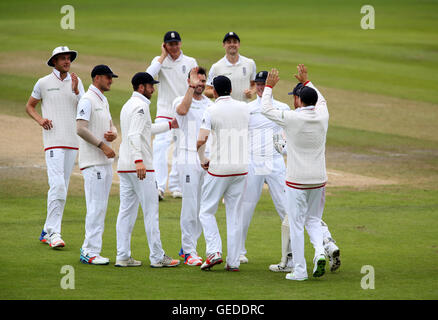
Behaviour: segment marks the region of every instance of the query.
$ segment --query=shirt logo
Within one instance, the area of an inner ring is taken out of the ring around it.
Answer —
[[[79,113],[80,116],[84,116],[85,115],[85,111],[82,109]]]
[[[138,112],[138,113],[143,114],[144,114],[144,110],[142,109],[141,108]]]
[[[246,76],[246,67],[243,67],[243,75]]]
[[[190,175],[186,175],[186,183],[190,183]]]
[[[182,67],[182,71],[185,75],[186,71],[186,67],[184,64]]]
[[[101,173],[99,172],[97,172],[97,179],[99,179],[100,181],[101,177]]]
[[[51,88],[47,89],[47,91],[51,91],[60,90],[60,88]]]
[[[52,159],[54,155],[53,150],[50,150],[50,156]]]

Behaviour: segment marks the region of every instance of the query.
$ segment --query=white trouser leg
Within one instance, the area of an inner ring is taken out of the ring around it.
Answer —
[[[102,166],[92,166],[81,171],[84,177],[84,185],[87,211],[85,221],[85,239],[82,248],[84,254],[90,254],[92,257],[100,254],[102,247],[102,237],[104,230],[104,223],[107,209],[109,193],[111,187],[113,174],[111,165],[106,165]]]
[[[50,188],[48,192],[47,201],[47,216],[43,230],[49,234],[49,235],[53,233],[61,233],[61,225],[63,213],[67,196],[69,182],[71,174],[77,154],[77,150],[60,148],[45,150],[45,154],[47,169],[48,180]]]
[[[290,227],[288,215],[286,215],[281,225],[281,251],[282,253],[281,262],[285,264],[286,264],[286,262],[288,267],[292,267],[292,261],[287,259],[288,254],[292,253],[290,235]]]
[[[242,225],[242,199],[246,189],[247,177],[248,176],[244,175],[226,178],[230,180],[230,181],[225,191],[224,196],[226,211],[227,235],[227,264],[231,267],[239,267],[240,263],[239,256],[241,251]]]
[[[332,239],[333,240],[332,236],[328,228],[328,226],[325,222],[321,220],[321,225],[323,233],[323,238],[326,242],[328,239]],[[321,209],[320,216],[322,217],[324,209],[325,203],[325,188],[323,188],[321,198],[320,211]]]
[[[288,207],[287,205],[290,227],[291,246],[293,257],[294,273],[297,278],[307,278],[307,268],[304,253],[304,236],[305,216],[307,211],[306,190],[300,190],[292,188],[286,188]]]
[[[129,177],[130,173],[119,173],[120,181],[120,203],[116,226],[117,242],[117,259],[122,260],[127,260],[131,255],[131,237],[133,228],[138,214],[139,200]]]
[[[307,190],[308,194],[307,199],[308,207],[306,215],[305,227],[309,235],[310,240],[314,247],[315,251],[315,257],[319,255],[324,254],[323,239],[323,231],[321,221],[323,211],[321,208],[321,199],[322,193],[325,187],[322,188]]]
[[[219,231],[215,217],[219,202],[222,198],[228,182],[227,178],[215,177],[207,173],[204,178],[202,189],[199,218],[202,226],[206,244],[206,252],[207,256],[212,253],[218,252],[222,253],[222,243]]]
[[[247,186],[244,195],[242,199],[242,229],[241,246],[241,250],[240,254],[245,255],[247,252],[245,245],[246,240],[249,227],[256,207],[261,195],[264,183],[265,177],[264,175],[257,175],[253,167],[249,164],[247,179]]]
[[[166,189],[168,174],[168,149],[171,143],[171,135],[170,131],[169,131],[155,135],[153,142],[153,166],[155,170],[156,180],[157,178],[158,189],[165,191]],[[155,121],[155,123],[170,121],[168,119],[162,118],[158,118]]]
[[[180,181],[179,173],[179,169],[182,167],[178,165],[179,143],[179,129],[174,129],[171,131],[172,143],[173,141],[172,163],[171,170],[169,174],[168,188],[170,192],[174,192],[176,191],[181,192],[181,188],[182,188]]]
[[[271,173],[266,176],[266,181],[268,185],[270,194],[277,212],[279,215],[282,222],[287,215],[286,206],[285,182],[284,184],[285,178],[286,170],[284,161],[282,157],[275,157],[273,160],[273,169]]]
[[[146,172],[146,179],[140,180],[137,178],[136,173],[131,173],[130,177],[133,184],[141,205],[144,217],[144,222],[150,253],[149,257],[152,264],[157,263],[163,259],[164,252],[160,238],[158,192],[156,184],[155,172]]]
[[[202,232],[202,226],[199,217],[201,190],[202,185],[205,174],[205,171],[201,168],[199,164],[186,164],[180,166],[179,172],[180,174],[180,183],[182,187],[182,200],[180,221],[181,233],[181,240],[183,252],[186,254],[193,254],[197,253],[197,241]]]

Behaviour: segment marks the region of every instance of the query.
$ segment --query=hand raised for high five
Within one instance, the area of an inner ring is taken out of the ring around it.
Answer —
[[[273,68],[268,74],[266,81],[266,86],[270,86],[272,89],[277,84],[280,78],[279,77],[279,73],[277,69]]]
[[[300,64],[297,66],[298,74],[299,75],[294,75],[297,80],[303,84],[308,81],[308,78],[307,67],[304,66],[304,64]]]
[[[199,85],[200,83],[199,74],[198,76],[199,67],[194,67],[196,68],[192,68],[190,72],[190,85],[191,87],[195,87]]]

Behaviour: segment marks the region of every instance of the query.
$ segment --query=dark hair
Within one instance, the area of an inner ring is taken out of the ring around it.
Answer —
[[[198,67],[198,70],[197,74],[199,74],[206,75],[207,77],[207,72],[205,68],[201,67]],[[190,77],[191,69],[188,73],[188,79],[190,79]]]
[[[302,102],[307,106],[317,105],[316,104],[318,99],[318,95],[316,91],[312,88],[304,86],[304,87],[301,88],[299,92],[299,96]]]
[[[225,96],[230,95],[232,87],[231,81],[228,77],[220,75],[213,79],[213,85],[214,89],[220,97],[221,96]]]

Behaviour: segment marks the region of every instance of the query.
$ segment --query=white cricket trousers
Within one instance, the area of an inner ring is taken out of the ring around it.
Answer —
[[[222,243],[215,215],[219,204],[223,196],[225,202],[227,233],[227,264],[231,267],[239,267],[240,263],[239,258],[242,233],[242,198],[245,191],[247,179],[247,175],[241,175],[221,177],[214,176],[209,173],[205,175],[202,191],[200,211],[199,216],[202,226],[206,243],[206,250],[207,256],[212,253],[218,252],[222,253]]]
[[[202,226],[199,217],[202,187],[206,171],[202,169],[199,161],[197,152],[184,151],[182,149],[178,161],[178,169],[182,194],[182,200],[180,220],[181,234],[181,241],[184,254],[197,254],[197,242],[202,232]]]
[[[77,150],[64,148],[53,148],[45,151],[45,158],[46,160],[49,188],[47,199],[47,217],[43,229],[48,234],[57,233],[61,234],[61,224],[65,205],[67,196],[70,177],[74,166],[77,154]]]
[[[307,231],[311,242],[315,250],[315,257],[325,253],[323,245],[323,233],[321,221],[323,210],[320,206],[324,203],[321,201],[325,187],[304,190],[286,187],[287,203],[287,208],[290,225],[290,230],[291,246],[293,257],[294,273],[297,278],[304,278],[308,276],[306,262],[304,252],[304,227]]]
[[[169,175],[169,190],[172,192],[181,190],[179,183],[179,176],[177,170],[177,162],[178,148],[177,133],[176,135],[173,130],[155,135],[153,142],[153,164],[157,181],[158,189],[165,192],[168,178]],[[174,146],[172,160],[172,165],[170,174],[168,174],[168,150],[171,145],[172,141]],[[156,118],[154,123],[166,122],[170,121],[170,118]]]
[[[265,181],[268,185],[270,194],[278,214],[282,222],[287,214],[286,207],[286,203],[285,186],[284,182],[285,178],[285,164],[282,155],[278,157],[271,158],[267,160],[273,162],[270,164],[263,162],[250,161],[247,182],[247,187],[243,198],[242,209],[242,223],[243,229],[242,233],[241,250],[240,254],[245,255],[247,252],[245,246],[248,230],[256,207],[262,193],[263,188]]]
[[[150,252],[149,258],[152,264],[157,263],[163,259],[164,252],[162,246],[160,238],[159,219],[158,191],[156,185],[155,174],[153,171],[146,171],[146,179],[140,180],[135,172],[123,173],[119,173],[120,181],[120,206],[116,225],[117,241],[117,260],[127,260],[131,255],[131,236],[137,217],[139,205],[140,203],[143,212],[144,224]]]
[[[85,239],[82,246],[83,254],[86,255],[95,256],[100,255],[102,247],[102,238],[104,230],[104,223],[106,215],[108,200],[112,182],[113,175],[112,164],[107,165],[93,166],[83,169],[82,172],[84,179],[84,184],[86,204],[85,233]]]

